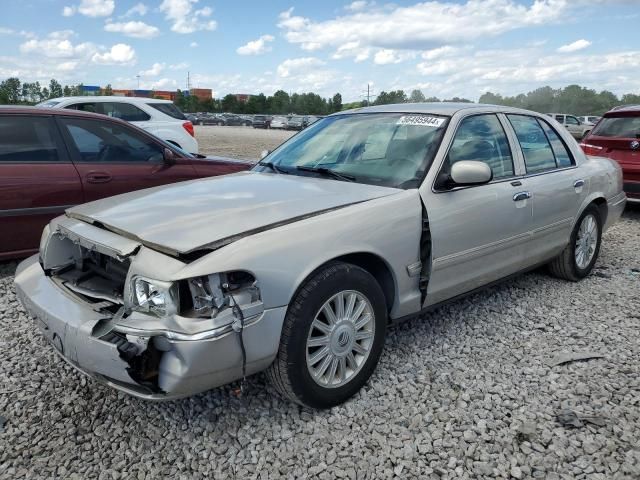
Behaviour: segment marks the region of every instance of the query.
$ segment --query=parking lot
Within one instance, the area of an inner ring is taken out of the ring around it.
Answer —
[[[297,132],[292,131],[273,129],[262,129],[240,126],[203,126],[195,125],[195,137],[198,141],[200,153],[207,155],[218,155],[233,158],[257,160],[263,150],[272,150]]]
[[[0,345],[3,356],[0,365],[0,477],[5,478],[290,478],[525,478],[579,478],[600,479],[640,477],[640,347],[638,338],[640,315],[640,209],[628,208],[619,224],[605,234],[595,273],[578,284],[557,280],[538,270],[389,329],[382,360],[369,384],[347,403],[327,411],[308,410],[282,400],[260,374],[249,379],[243,395],[237,395],[237,383],[179,401],[152,403],[138,400],[86,379],[54,354],[16,299],[12,283],[16,262],[0,263]],[[212,126],[195,129],[203,153],[257,159],[260,151],[277,146],[290,132]],[[564,355],[577,353],[597,358],[560,364]]]

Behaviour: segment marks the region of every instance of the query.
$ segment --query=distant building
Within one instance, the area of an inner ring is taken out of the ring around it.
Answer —
[[[208,101],[212,99],[212,90],[210,89],[196,88],[191,88],[190,91],[190,95],[194,96],[200,100],[203,101]]]
[[[154,90],[142,89],[112,89],[112,96],[131,97],[155,98],[175,101],[177,96],[177,91]],[[187,96],[194,96],[202,101],[208,101],[212,99],[212,89],[193,88],[189,91],[182,91],[182,95]],[[103,94],[104,90],[98,86],[82,85],[82,95],[91,96],[95,96]]]
[[[91,96],[95,96],[100,95],[101,90],[101,86],[82,85],[82,95]]]
[[[248,99],[252,96],[249,94],[235,94],[236,99],[238,103],[246,103],[250,100]]]

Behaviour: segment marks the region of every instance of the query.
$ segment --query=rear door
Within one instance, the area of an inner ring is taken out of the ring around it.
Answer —
[[[104,120],[67,117],[58,119],[63,134],[67,140],[73,160],[81,177],[86,202],[135,190],[196,178],[198,175],[188,159],[178,158],[171,164],[165,162],[163,157],[164,145],[146,134],[119,122]]]
[[[52,218],[63,213],[66,208],[81,203],[83,199],[80,179],[78,173],[68,157],[52,117],[14,114],[2,114],[0,118],[0,233],[0,258],[25,255],[37,249],[43,228]]]
[[[525,165],[526,173],[521,180],[523,190],[529,194],[532,208],[532,237],[527,253],[527,259],[533,265],[560,251],[567,245],[574,219],[580,205],[589,191],[588,179],[582,178],[580,170],[576,168],[575,160],[563,139],[544,119],[527,115],[510,114],[506,115],[518,141]]]

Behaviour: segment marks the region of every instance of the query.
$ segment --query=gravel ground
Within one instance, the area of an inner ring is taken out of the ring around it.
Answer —
[[[56,357],[16,300],[12,284],[15,263],[0,264],[0,348],[0,477],[5,478],[240,478],[453,478],[640,479],[640,240],[640,210],[627,210],[621,222],[606,234],[596,271],[577,285],[558,280],[534,272],[390,329],[379,367],[367,387],[346,404],[327,411],[310,411],[281,400],[260,374],[249,379],[243,397],[234,395],[237,383],[180,401],[148,404],[89,381]],[[600,354],[601,358],[550,367],[557,355],[569,352]],[[564,418],[578,426],[563,426],[557,417],[565,409]]]
[[[234,158],[258,160],[263,150],[272,150],[297,132],[274,129],[256,129],[249,127],[211,126],[201,126],[195,125],[195,135],[198,142],[200,153],[207,155],[219,155]]]

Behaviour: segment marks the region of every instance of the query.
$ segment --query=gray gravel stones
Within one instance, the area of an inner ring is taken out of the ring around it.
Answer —
[[[321,479],[404,478],[450,479],[491,478],[581,479],[640,479],[640,273],[640,236],[640,210],[627,210],[620,224],[606,234],[596,271],[610,276],[594,275],[575,285],[535,272],[437,310],[426,317],[390,328],[381,363],[369,384],[352,401],[328,411],[310,411],[281,400],[260,375],[250,378],[244,397],[233,396],[234,384],[180,401],[152,404],[131,398],[84,378],[54,355],[16,301],[11,280],[16,263],[0,264],[0,414],[7,420],[0,434],[0,478],[139,479],[166,477],[181,479],[218,478],[317,478]],[[580,427],[563,426],[556,418],[561,410],[571,410],[579,418],[596,417],[602,419],[599,425],[584,421]],[[564,353],[597,352],[605,357],[551,366],[551,360]]]

